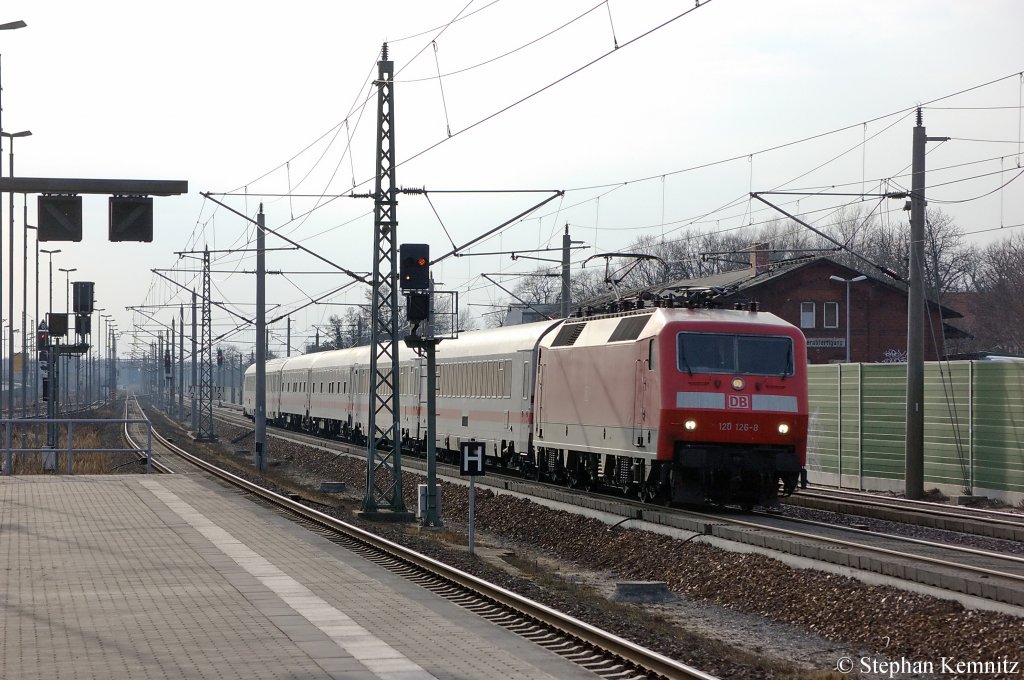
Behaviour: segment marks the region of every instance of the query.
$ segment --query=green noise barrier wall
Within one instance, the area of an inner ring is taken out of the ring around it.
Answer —
[[[986,490],[1024,495],[1024,362],[961,361],[926,363],[924,389],[924,471],[926,488],[959,489],[961,493],[985,495]],[[809,409],[808,470],[811,482],[871,490],[902,490],[905,461],[906,364],[847,364],[809,366]]]

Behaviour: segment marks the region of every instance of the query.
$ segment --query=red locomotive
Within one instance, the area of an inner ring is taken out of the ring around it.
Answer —
[[[788,495],[796,489],[805,462],[807,422],[807,383],[805,338],[797,328],[771,314],[749,311],[710,309],[656,309],[568,320],[541,341],[534,409],[535,445],[539,469],[549,474],[563,472],[570,484],[614,486],[656,502],[737,504],[744,507],[776,504],[779,490]]]

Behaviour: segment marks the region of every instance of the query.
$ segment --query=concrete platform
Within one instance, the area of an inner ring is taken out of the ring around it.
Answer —
[[[372,564],[210,480],[197,476],[0,476],[0,678],[37,679],[259,678],[318,679],[592,678],[596,676]]]

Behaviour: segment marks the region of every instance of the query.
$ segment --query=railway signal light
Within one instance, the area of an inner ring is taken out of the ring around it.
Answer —
[[[430,310],[430,296],[426,294],[410,294],[407,298],[407,318],[410,323],[418,323],[428,319]]]
[[[49,334],[48,329],[44,327],[37,330],[37,350],[43,350],[49,346]]]
[[[94,282],[86,281],[77,281],[73,283],[73,293],[72,297],[73,303],[73,310],[75,314],[81,314],[90,315],[94,310]]]
[[[429,244],[406,243],[400,245],[399,266],[400,289],[405,290],[428,290],[430,281],[429,276]]]
[[[223,364],[224,359],[223,350],[219,348],[218,347],[217,354],[217,363],[218,367],[222,366]]]
[[[165,351],[163,359],[165,372],[168,376],[171,374],[171,356],[169,351]]]

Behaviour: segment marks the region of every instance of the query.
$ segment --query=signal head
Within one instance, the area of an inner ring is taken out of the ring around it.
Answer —
[[[429,244],[422,244],[408,243],[400,245],[399,262],[399,285],[402,290],[428,290],[430,285],[429,268]]]

